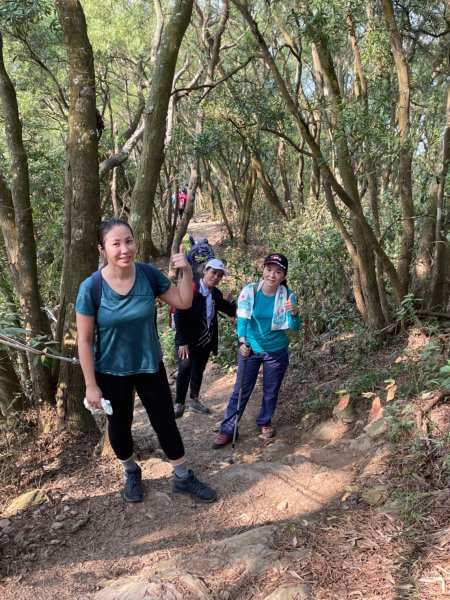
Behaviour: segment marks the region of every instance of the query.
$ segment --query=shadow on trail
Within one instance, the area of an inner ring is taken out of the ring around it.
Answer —
[[[209,477],[193,465],[199,477],[217,487],[220,499],[212,505],[196,504],[189,495],[171,495],[171,483],[169,478],[144,479],[145,498],[143,503],[133,505],[123,502],[119,493],[120,479],[115,490],[77,500],[71,499],[65,502],[57,502],[43,508],[46,526],[40,530],[37,518],[31,533],[27,530],[28,542],[41,544],[48,552],[26,567],[29,573],[50,567],[77,565],[96,560],[111,561],[116,564],[119,559],[137,557],[152,562],[160,552],[191,552],[206,544],[261,526],[274,523],[282,525],[305,515],[314,516],[314,511],[301,511],[276,519],[258,518],[257,522],[229,525],[230,515],[236,517],[252,503],[252,493],[255,483],[248,475],[256,466],[245,464],[231,466],[227,475],[222,470]],[[22,545],[13,541],[4,551],[3,573],[9,576],[20,574],[23,568],[22,557],[25,551]],[[340,493],[329,499],[309,492],[304,486],[296,490],[323,508],[324,501],[329,505],[335,505]],[[15,518],[13,524],[19,531],[32,520],[29,512]],[[269,463],[258,469],[260,485],[265,473],[274,475]],[[67,514],[61,529],[52,529],[59,514]],[[70,532],[79,520],[86,520],[78,531]],[[96,466],[86,475],[91,478],[95,476]],[[236,468],[236,477],[230,472]],[[52,540],[59,541],[52,546]],[[86,494],[94,492],[91,488]]]

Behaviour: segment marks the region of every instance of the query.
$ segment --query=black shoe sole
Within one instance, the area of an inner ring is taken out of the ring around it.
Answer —
[[[196,408],[193,407],[188,405],[187,410],[194,412],[198,414],[210,415],[211,413],[212,412],[208,409],[207,411]]]
[[[203,499],[190,492],[186,491],[178,490],[173,489],[172,492],[174,494],[178,494],[189,495],[195,500],[201,503],[206,504],[212,503],[216,501],[217,499],[217,495],[210,499]]]
[[[143,496],[138,498],[131,498],[127,497],[125,493],[123,491],[122,494],[121,494],[124,501],[128,503],[138,503],[143,501]]]

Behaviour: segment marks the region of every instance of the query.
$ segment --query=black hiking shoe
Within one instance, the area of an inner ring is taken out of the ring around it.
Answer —
[[[174,404],[174,408],[175,418],[177,419],[183,416],[185,409],[185,405],[180,403],[176,403]]]
[[[188,473],[189,473],[188,477],[184,479],[178,477],[174,474],[173,483],[173,487],[172,489],[173,493],[189,494],[190,495],[199,502],[208,503],[214,502],[217,498],[217,494],[215,490],[197,479],[192,470],[189,469]]]
[[[209,414],[211,413],[210,409],[203,404],[196,398],[194,399],[190,399],[188,406],[189,410],[203,414]]]
[[[132,471],[128,471],[125,473],[124,484],[124,488],[122,493],[123,497],[126,502],[141,502],[143,499],[142,476],[142,472],[140,467],[138,466],[136,470]]]

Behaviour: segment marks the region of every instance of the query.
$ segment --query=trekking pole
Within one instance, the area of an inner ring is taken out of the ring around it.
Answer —
[[[233,434],[231,452],[230,456],[227,462],[230,464],[234,464],[234,457],[236,440],[237,436],[238,424],[240,416],[240,410],[242,398],[243,388],[248,360],[248,356],[244,357],[243,364],[239,384],[239,388],[237,405],[237,409],[235,415],[235,420]]]

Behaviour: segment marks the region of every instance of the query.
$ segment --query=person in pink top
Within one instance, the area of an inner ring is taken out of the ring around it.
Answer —
[[[187,200],[187,189],[185,185],[181,190],[178,195],[178,206],[179,218],[181,219],[184,213],[185,208]]]

